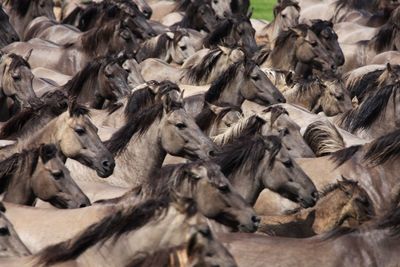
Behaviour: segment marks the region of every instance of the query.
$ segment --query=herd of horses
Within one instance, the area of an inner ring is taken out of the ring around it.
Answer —
[[[104,0],[100,1],[62,0],[2,0],[0,10],[0,191],[0,266],[116,266],[169,267],[348,266],[398,266],[400,261],[400,179],[400,2],[391,0],[277,0],[273,22],[251,19],[250,0]]]

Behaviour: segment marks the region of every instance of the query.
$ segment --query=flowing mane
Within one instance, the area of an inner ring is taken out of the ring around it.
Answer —
[[[156,103],[156,104],[140,111],[136,115],[129,118],[126,122],[126,124],[113,134],[111,138],[105,142],[105,145],[110,152],[114,155],[117,155],[123,152],[123,151],[128,144],[132,137],[136,134],[140,136],[147,132],[150,127],[157,119],[161,119],[163,112],[163,103]],[[183,108],[183,104],[180,102],[176,102],[169,98],[172,109],[179,109]]]
[[[218,105],[225,108],[222,111],[217,114],[216,114],[208,107],[207,106],[203,107],[202,112],[197,115],[195,119],[196,123],[202,131],[204,131],[210,128],[214,123],[216,124],[220,123],[224,116],[230,112],[232,111],[236,111],[242,114],[242,111],[240,107],[232,106],[224,104]]]
[[[44,163],[53,158],[57,156],[57,150],[56,146],[52,144],[42,145],[40,147],[29,150],[25,150],[20,153],[16,153],[9,157],[4,160],[0,161],[0,193],[3,193],[7,188],[11,178],[16,174],[18,174],[17,178],[24,175],[32,175],[34,172],[37,166],[39,158],[40,156]]]
[[[202,59],[198,64],[193,66],[186,71],[186,75],[189,81],[193,83],[200,83],[200,82],[208,79],[214,68],[217,62],[223,53],[220,48],[217,48],[210,50]]]
[[[49,121],[55,117],[66,111],[67,107],[66,95],[60,90],[45,93],[42,97],[44,103],[38,106],[33,109],[31,108],[25,109],[15,115],[3,125],[0,129],[0,139],[11,139],[19,137],[20,138],[37,130],[44,126]]]
[[[260,133],[261,129],[264,125],[266,121],[262,118],[257,115],[253,115],[251,116],[242,118],[236,123],[229,128],[223,133],[213,137],[212,138],[215,143],[221,146],[234,142],[236,140],[243,138],[253,137],[256,133]]]
[[[275,158],[282,146],[280,138],[273,135],[265,137],[259,136],[239,140],[234,143],[223,146],[215,158],[216,163],[221,166],[221,170],[226,177],[239,171],[246,166],[253,172],[257,171],[259,165],[265,154],[265,150],[269,150],[269,167],[272,167]]]
[[[8,53],[7,57],[10,57],[12,60],[9,66],[9,70],[11,71],[19,67],[24,66],[30,69],[31,69],[31,67],[29,63],[22,57],[13,53],[9,54]]]
[[[341,127],[353,133],[359,130],[368,129],[381,115],[385,110],[391,96],[398,93],[400,86],[396,84],[392,84],[384,87],[371,94],[362,102],[360,106],[347,112],[342,115],[340,123]]]
[[[248,78],[251,72],[256,66],[254,61],[248,59],[244,59],[232,64],[229,68],[225,71],[212,83],[210,88],[205,94],[205,101],[211,103],[215,103],[218,99],[223,91],[238,77],[239,72],[242,66],[244,69],[244,73],[243,78]]]
[[[351,146],[347,148],[342,149],[335,152],[330,155],[330,159],[331,159],[335,162],[337,167],[341,166],[342,165],[350,159],[355,153],[359,151],[362,147],[361,145],[354,145],[356,146]]]
[[[396,130],[375,140],[368,146],[368,149],[364,156],[365,160],[374,165],[378,165],[383,164],[388,161],[397,157],[400,155],[400,130]]]
[[[275,17],[286,8],[292,6],[298,11],[300,12],[300,7],[298,2],[297,1],[289,0],[280,0],[277,5],[274,7],[273,11],[274,17]]]
[[[111,238],[118,239],[125,233],[131,232],[139,229],[149,223],[161,219],[163,215],[167,212],[171,202],[169,199],[163,198],[151,199],[134,206],[126,207],[122,207],[116,212],[111,215],[104,218],[99,222],[92,225],[87,228],[75,237],[66,241],[47,247],[41,252],[37,254],[37,263],[49,266],[61,262],[75,259],[91,247],[100,242],[104,242]],[[185,213],[190,216],[193,204],[192,203],[190,209],[186,209]]]

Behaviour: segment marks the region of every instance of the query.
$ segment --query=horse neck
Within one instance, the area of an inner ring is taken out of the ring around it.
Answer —
[[[285,42],[285,46],[281,47],[274,47],[274,48],[271,53],[268,57],[263,67],[267,67],[272,68],[284,70],[291,70],[294,68],[296,60],[295,57],[295,48],[292,42],[296,40],[287,40],[287,42]],[[292,38],[287,38],[290,39]]]
[[[319,233],[327,232],[332,230],[336,227],[341,225],[346,218],[343,217],[342,210],[349,200],[347,199],[345,193],[339,189],[335,189],[335,190],[329,193],[326,196],[319,200],[315,207],[310,209],[304,210],[303,215],[308,215],[311,211],[315,210],[315,220],[313,226],[314,232],[318,234]]]
[[[246,201],[248,203],[252,206],[254,205],[258,197],[264,188],[265,188],[261,180],[254,176],[254,172],[247,167],[244,163],[241,169],[230,175],[229,174],[229,179],[232,185],[235,189]]]
[[[30,179],[33,177],[29,174],[30,169],[29,165],[32,158],[28,156],[21,161],[17,171],[13,175],[10,179],[7,188],[4,193],[3,200],[7,202],[23,205],[33,206],[36,198],[32,190],[31,183]]]
[[[156,222],[153,221],[136,231],[130,232],[120,236],[117,243],[112,237],[104,243],[100,242],[83,253],[76,261],[84,266],[125,266],[139,252],[146,252],[151,254],[159,248],[176,246],[186,242],[186,234],[188,231],[188,227],[186,215],[182,214],[175,207],[170,206],[164,217]]]
[[[162,147],[159,136],[159,132],[163,129],[159,129],[161,122],[157,118],[154,123],[150,127],[145,134],[139,137],[137,135],[133,136],[127,145],[126,149],[119,155],[115,158],[116,164],[122,168],[116,168],[114,171],[117,177],[124,180],[125,183],[129,185],[140,185],[151,177],[161,167],[166,155],[166,151]]]
[[[204,85],[212,83],[215,80],[224,72],[234,63],[229,57],[228,55],[221,55],[213,67],[209,76],[208,79],[203,82],[198,83],[197,85]]]
[[[246,84],[244,84],[246,80],[243,76],[243,72],[239,71],[240,74],[235,77],[233,81],[228,84],[222,91],[220,97],[218,98],[218,102],[223,103],[227,103],[233,106],[238,106],[240,107],[243,103],[245,99],[241,94],[240,89]]]
[[[91,73],[88,77],[84,77],[86,78],[81,88],[81,90],[78,97],[78,101],[80,102],[84,102],[89,103],[93,106],[96,97],[95,93],[100,90],[100,83],[99,81],[100,69],[96,72],[98,73]]]

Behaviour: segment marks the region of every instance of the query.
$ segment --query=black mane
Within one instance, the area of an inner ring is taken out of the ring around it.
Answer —
[[[29,63],[22,57],[13,53],[9,54],[8,53],[8,58],[9,56],[12,60],[9,67],[9,70],[13,70],[21,66],[24,66],[29,68],[30,70],[31,68],[31,67]]]
[[[400,130],[396,130],[375,140],[370,144],[367,151],[364,156],[364,159],[375,165],[385,164],[384,163],[399,156],[400,154]]]
[[[358,107],[345,113],[342,118],[341,125],[343,128],[353,133],[359,130],[364,129],[368,129],[381,115],[386,109],[386,107],[390,98],[393,93],[397,94],[399,90],[400,86],[396,84],[386,86],[369,95]]]
[[[209,89],[205,94],[205,101],[211,103],[216,103],[219,98],[221,94],[237,77],[239,73],[240,68],[244,66],[244,74],[242,78],[247,79],[252,71],[256,65],[254,61],[245,58],[245,59],[232,64],[229,68],[222,73],[211,85]]]
[[[356,145],[340,150],[339,150],[331,154],[330,157],[337,165],[337,167],[340,166],[349,160],[355,153],[359,151],[362,147],[361,145]]]
[[[281,140],[276,136],[270,136],[264,137],[260,136],[256,136],[252,138],[244,138],[235,142],[236,143],[229,144],[222,147],[220,152],[218,152],[215,161],[221,168],[221,170],[226,177],[229,177],[229,175],[237,172],[244,167],[243,166],[247,164],[250,170],[255,173],[258,169],[260,163],[264,157],[265,153],[265,150],[269,150],[270,157],[269,158],[269,167],[272,167],[275,157],[278,153],[282,147]],[[268,149],[267,143],[271,145],[271,149]]]
[[[223,53],[222,52],[220,48],[217,48],[210,50],[207,55],[203,57],[200,63],[187,70],[186,74],[189,81],[193,83],[197,83],[197,84],[204,80],[207,80],[215,66],[216,63]]]
[[[220,122],[225,115],[231,111],[237,111],[241,113],[242,113],[240,107],[232,106],[222,104],[219,106],[222,106],[226,108],[219,113],[220,114],[215,114],[209,107],[205,106],[203,108],[201,112],[197,115],[195,119],[196,123],[202,131],[203,131],[207,130],[210,126],[214,124],[214,122]]]
[[[11,10],[13,10],[21,17],[25,16],[29,9],[31,4],[34,0],[6,0],[4,4],[8,5],[8,3],[11,7]]]

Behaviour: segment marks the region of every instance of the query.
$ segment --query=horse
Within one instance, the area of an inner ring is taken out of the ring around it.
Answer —
[[[21,42],[17,42],[7,46],[2,49],[4,51],[12,51],[18,54],[23,54],[32,49],[32,53],[29,59],[29,63],[33,68],[38,67],[43,67],[54,70],[67,75],[74,75],[79,71],[90,61],[96,57],[105,56],[109,54],[116,54],[122,51],[130,51],[135,50],[136,45],[131,32],[127,27],[124,21],[112,20],[105,24],[99,29],[93,29],[84,33],[74,41],[68,44],[63,45],[59,45],[46,41],[35,38],[26,43]],[[46,57],[50,52],[53,57]],[[45,62],[42,58],[46,58]]]
[[[42,144],[54,143],[56,146],[63,161],[69,158],[76,160],[84,165],[94,169],[100,177],[105,178],[109,176],[113,173],[115,165],[114,159],[108,150],[104,147],[97,134],[97,129],[89,119],[89,112],[85,107],[78,104],[74,101],[70,101],[69,110],[48,122],[45,127],[39,129],[33,133],[27,130],[27,135],[20,138],[16,144],[5,147],[0,150],[2,159],[19,151],[26,149],[34,148]]]
[[[366,263],[377,266],[395,266],[399,262],[399,258],[396,252],[398,248],[399,235],[398,231],[400,213],[398,208],[386,211],[386,215],[374,220],[357,229],[341,229],[333,231],[319,237],[311,238],[306,240],[302,239],[273,237],[245,234],[218,234],[218,238],[227,246],[235,258],[239,266],[252,266],[257,267],[266,266],[293,266],[293,264],[314,267],[323,265],[331,267],[340,265],[345,267],[356,266],[364,266]],[[368,251],[373,251],[373,254],[364,254]],[[254,257],[257,257],[257,261],[254,261]]]
[[[373,218],[374,210],[369,197],[365,190],[359,186],[357,182],[343,178],[343,180],[328,186],[320,192],[320,198],[315,207],[307,209],[296,209],[292,211],[288,211],[286,215],[280,215],[274,216],[266,215],[261,217],[261,223],[258,232],[265,233],[269,235],[289,237],[304,238],[322,234],[330,232],[348,223],[355,227]]]
[[[148,199],[163,197],[172,198],[177,195],[185,199],[190,199],[196,203],[198,209],[203,216],[216,220],[237,230],[252,232],[256,231],[259,220],[257,216],[234,189],[215,163],[207,161],[198,161],[193,163],[165,166],[143,186],[136,187],[116,198],[98,200],[92,206],[74,210],[64,210],[63,214],[59,210],[49,209],[33,209],[7,204],[11,211],[9,216],[24,241],[33,252],[37,252],[47,246],[52,245],[73,237],[86,228],[108,216],[113,215],[118,207],[134,206]],[[49,218],[52,222],[49,227],[45,227],[41,222],[44,218]],[[32,220],[28,225],[21,215],[26,217],[28,213],[32,216]],[[37,229],[34,234],[29,233],[32,227]],[[64,229],[61,235],[55,235],[60,229]],[[72,223],[72,227],[64,227]],[[71,222],[73,217],[75,223]]]
[[[215,147],[211,140],[203,133],[195,123],[194,119],[186,113],[183,107],[182,98],[176,90],[172,90],[159,101],[152,105],[129,117],[125,124],[106,141],[105,145],[108,149],[116,158],[116,163],[121,167],[114,169],[114,175],[103,181],[106,183],[123,187],[130,187],[134,185],[140,185],[157,170],[161,167],[163,161],[167,153],[176,156],[180,156],[189,159],[206,159],[215,153]],[[83,166],[79,166],[72,162],[68,162],[67,166],[77,171],[73,173],[76,181],[95,181],[104,182],[98,180],[95,174],[86,168],[82,170]],[[135,162],[130,161],[135,158]],[[125,163],[129,160],[129,164]]]
[[[217,17],[212,7],[211,1],[205,0],[198,0],[200,1],[190,2],[190,3],[183,12],[182,19],[179,14],[173,13],[168,15],[162,19],[161,23],[172,28],[172,29],[179,28],[193,29],[200,32],[200,31],[211,32],[217,23]]]
[[[293,121],[290,118],[287,111],[283,108],[279,106],[271,106],[259,113],[243,118],[234,124],[230,126],[230,128],[223,133],[212,137],[213,141],[217,144],[221,146],[234,142],[235,140],[239,140],[245,136],[260,134],[264,136],[271,135],[275,135],[280,136],[282,143],[292,157],[296,158],[301,157],[315,157],[314,154],[305,142],[301,135],[299,126]]]
[[[15,115],[9,120],[1,126],[0,131],[0,139],[15,140],[23,136],[26,136],[37,130],[42,128],[49,122],[54,118],[57,117],[67,110],[68,106],[67,96],[61,91],[57,90],[56,91],[48,92],[43,95],[41,99],[44,103],[40,105],[33,108],[25,109]]]
[[[138,62],[142,62],[144,60],[148,58],[159,58],[163,60],[168,63],[174,63],[179,65],[183,64],[184,61],[195,53],[195,49],[190,42],[188,33],[184,30],[179,29],[179,30],[172,31],[161,34],[144,42],[141,46],[137,52],[135,57]]]
[[[24,36],[24,32],[30,22],[37,17],[44,16],[49,18],[55,20],[55,16],[53,10],[54,4],[52,0],[17,0],[15,1],[7,0],[3,2],[3,7],[10,18],[10,22],[19,36],[21,40]]]
[[[309,26],[301,24],[288,30],[281,32],[275,42],[274,49],[270,52],[265,61],[265,55],[261,55],[257,61],[258,64],[262,67],[290,71],[294,71],[298,75],[309,76],[309,75],[315,67],[315,69],[329,73],[335,72],[337,66],[328,52],[315,33],[311,30]]]
[[[345,90],[343,82],[340,79],[332,77],[331,78],[322,80],[318,78],[307,78],[307,79],[295,77],[289,73],[286,79],[286,85],[281,90],[287,102],[304,107],[309,110],[315,113],[318,113],[322,111],[328,116],[334,116],[352,109],[352,103],[348,91]]]
[[[10,54],[2,55],[0,65],[0,74],[1,78],[0,85],[0,99],[1,113],[0,120],[5,121],[25,107],[30,107],[39,104],[40,102],[32,88],[32,84],[33,76],[30,65],[27,61],[29,57],[29,53],[23,57],[22,57],[12,53]],[[14,102],[13,106],[9,108],[8,101],[11,98]]]
[[[63,86],[58,89],[67,92],[70,97],[75,97],[79,103],[87,104],[91,107],[97,109],[101,109],[103,106],[106,100],[111,104],[117,101],[130,92],[130,87],[128,86],[127,79],[128,74],[119,64],[119,59],[115,57],[106,57],[95,58],[91,61],[69,81]]]
[[[360,41],[354,44],[341,44],[345,55],[346,61],[343,71],[347,72],[356,68],[364,65],[370,63],[375,56],[380,53],[392,50],[400,50],[399,37],[397,27],[398,29],[398,23],[400,16],[400,7],[397,7],[392,13],[389,19],[379,30],[371,40]]]
[[[0,162],[1,170],[0,174],[1,186],[0,191],[3,195],[3,201],[24,205],[28,205],[33,206],[37,198],[50,203],[57,208],[80,208],[90,205],[90,201],[76,184],[70,175],[68,170],[57,154],[58,152],[55,145],[51,144],[47,145],[42,145],[37,148],[27,150],[14,154],[10,157]]]
[[[236,15],[232,17],[225,19],[218,23],[218,25],[204,38],[203,43],[204,47],[209,48],[214,48],[220,45],[230,47],[240,46],[244,50],[250,55],[256,52],[258,49],[255,39],[255,31],[252,26],[249,17],[241,15]]]
[[[212,104],[219,103],[227,103],[234,106],[241,106],[245,99],[256,102],[258,104],[266,106],[277,103],[283,103],[286,101],[283,96],[271,82],[265,74],[253,61],[245,58],[233,64],[225,71],[212,83],[210,88],[204,93],[191,96],[185,99],[185,108],[192,114],[196,114],[200,113],[204,106],[204,101]]]
[[[0,6],[0,30],[1,34],[0,39],[0,49],[5,46],[11,43],[15,42],[19,40],[19,37],[13,26],[10,24],[8,15],[6,13],[3,8],[3,7]]]
[[[361,137],[370,138],[376,138],[386,134],[389,131],[393,131],[399,127],[399,120],[398,116],[399,112],[399,84],[392,84],[380,88],[366,95],[364,100],[356,107],[338,116],[335,120],[335,124],[344,129]]]
[[[231,182],[233,186],[245,199],[249,204],[254,205],[261,191],[266,188],[278,193],[282,196],[298,203],[303,207],[313,207],[318,199],[318,193],[313,183],[310,179],[293,160],[283,146],[279,137],[273,135],[269,135],[265,137],[257,136],[249,138],[244,137],[234,143],[223,146],[215,158],[214,161],[221,166],[221,170]]]
[[[282,31],[286,31],[295,26],[298,25],[300,13],[300,8],[299,4],[295,1],[291,0],[283,0],[276,4],[273,11],[274,19],[259,32],[256,36],[258,43],[265,45],[269,45],[269,49],[272,49],[276,39]]]
[[[0,230],[1,234],[0,239],[0,258],[9,257],[18,257],[31,255],[30,251],[26,247],[19,237],[12,224],[7,218],[6,214],[6,209],[2,202],[0,205]]]

